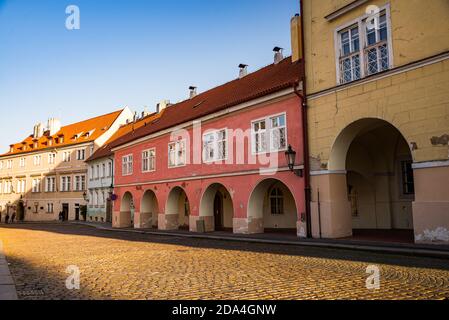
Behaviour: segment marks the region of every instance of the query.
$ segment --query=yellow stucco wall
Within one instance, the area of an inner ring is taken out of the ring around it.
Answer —
[[[449,51],[449,0],[432,0],[428,1],[416,0],[372,0],[329,22],[324,17],[354,0],[303,0],[304,14],[305,47],[307,86],[308,95],[332,87],[336,86],[336,75],[334,39],[334,31],[341,26],[364,15],[368,5],[374,5],[382,7],[389,3],[390,7],[392,30],[393,62],[394,68],[444,52]]]
[[[393,63],[395,68],[449,51],[449,0],[417,1],[394,0],[390,1],[370,1],[332,21],[328,22],[324,17],[336,9],[352,1],[317,1],[305,0],[304,4],[307,92],[310,97],[308,103],[310,154],[312,158],[312,170],[327,169],[330,152],[336,138],[346,126],[361,118],[379,118],[387,121],[399,129],[409,144],[414,142],[418,148],[411,153],[415,162],[448,159],[449,149],[448,145],[432,145],[430,138],[449,134],[449,59],[381,78],[375,76],[360,82],[336,88],[336,70],[334,40],[334,32],[336,28],[363,15],[367,5],[374,4],[380,6],[390,3],[392,27]],[[314,97],[313,93],[332,88],[335,90]]]

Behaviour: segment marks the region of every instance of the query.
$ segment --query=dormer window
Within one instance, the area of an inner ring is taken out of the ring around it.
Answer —
[[[38,142],[39,141],[35,140],[33,142],[33,148],[36,149],[38,148]]]
[[[91,130],[88,132],[86,132],[85,137],[86,139],[92,136],[92,135],[95,130],[94,128],[93,130]]]
[[[391,31],[388,5],[377,13],[366,15],[347,25],[336,30],[336,42],[337,46],[336,50],[337,62],[337,80],[338,84],[342,84],[354,81],[364,77],[384,71],[392,68],[391,41]]]

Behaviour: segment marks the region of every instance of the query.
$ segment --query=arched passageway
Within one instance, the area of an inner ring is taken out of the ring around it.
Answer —
[[[223,230],[232,231],[233,225],[233,214],[234,212],[232,198],[226,187],[218,183],[214,183],[205,190],[200,203],[200,217],[203,217],[209,226],[208,230],[223,231]]]
[[[140,228],[157,228],[158,224],[158,220],[159,208],[157,199],[155,193],[151,190],[147,190],[144,194],[141,201],[140,214]]]
[[[378,229],[377,234],[383,236],[388,234],[379,230],[413,230],[412,202],[414,198],[414,183],[412,165],[412,157],[409,145],[397,128],[383,120],[370,118],[356,121],[345,128],[337,138],[333,146],[328,166],[332,170],[340,170],[346,173],[346,189],[342,194],[346,194],[350,209],[347,213],[354,236],[375,236]],[[413,238],[413,232],[405,232],[400,236],[407,236]]]
[[[248,217],[251,224],[249,227],[250,232],[279,231],[290,231],[296,233],[296,227],[298,216],[297,207],[292,193],[288,187],[282,182],[276,179],[271,178],[262,181],[255,187],[250,197],[248,207]]]
[[[165,213],[167,221],[170,221],[171,225],[175,224],[181,229],[188,229],[189,227],[190,205],[189,200],[185,191],[180,187],[174,187],[170,192],[167,201]]]
[[[134,203],[132,194],[130,192],[126,192],[123,197],[120,206],[121,227],[125,228],[128,227],[133,227],[134,225]]]

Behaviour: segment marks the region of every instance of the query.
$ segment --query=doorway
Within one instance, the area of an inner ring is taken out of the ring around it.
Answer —
[[[214,216],[215,226],[215,230],[221,230],[224,228],[223,219],[223,196],[221,192],[217,192],[214,199]]]
[[[63,217],[63,221],[67,221],[69,216],[69,204],[65,203],[63,203],[62,206]]]

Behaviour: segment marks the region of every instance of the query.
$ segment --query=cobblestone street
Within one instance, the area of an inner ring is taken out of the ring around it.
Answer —
[[[445,260],[377,254],[342,250],[307,248],[287,246],[194,239],[104,231],[85,226],[64,224],[27,224],[29,225],[0,226],[0,238],[3,242],[6,257],[18,291],[19,299],[445,299],[449,298],[449,262]],[[70,264],[79,267],[81,274],[81,290],[68,290],[64,284],[69,274],[65,271]],[[380,290],[368,290],[364,284],[367,278],[366,267],[374,264],[380,268]]]

